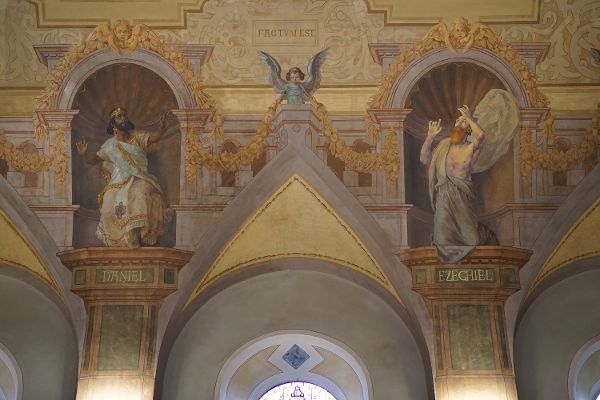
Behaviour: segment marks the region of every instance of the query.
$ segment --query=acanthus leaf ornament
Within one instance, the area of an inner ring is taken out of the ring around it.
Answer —
[[[432,50],[440,48],[447,48],[454,53],[465,53],[475,47],[491,51],[507,63],[518,77],[526,91],[532,108],[550,108],[549,100],[539,89],[536,76],[530,69],[518,52],[492,29],[484,24],[477,23],[472,25],[464,18],[457,18],[450,29],[443,23],[436,24],[426,33],[420,41],[404,49],[397,55],[384,76],[378,91],[371,99],[369,103],[369,108],[385,108],[395,83],[411,64]],[[565,152],[546,153],[534,143],[528,130],[521,131],[521,145],[518,157],[521,167],[521,174],[526,178],[530,176],[534,168],[540,168],[552,171],[567,171],[591,155],[596,145],[598,130],[596,122],[593,128],[589,129],[580,143],[571,149]],[[366,114],[366,123],[368,136],[375,141],[378,137],[379,131],[376,123],[372,116]],[[550,113],[546,122],[545,133],[548,140],[553,140],[553,117]]]
[[[126,20],[117,20],[112,27],[109,23],[99,25],[84,39],[72,47],[69,51],[58,63],[47,78],[47,84],[41,95],[34,100],[34,107],[36,111],[55,108],[60,88],[77,63],[92,53],[108,47],[120,55],[129,54],[139,47],[153,52],[170,62],[191,88],[198,108],[203,109],[216,109],[216,101],[204,92],[201,79],[196,75],[191,64],[181,51],[177,50],[145,25],[137,24],[133,26]],[[61,183],[68,172],[66,147],[59,142],[53,145],[52,155],[58,179]],[[46,140],[48,136],[48,128],[35,112],[32,118],[34,129],[34,138],[40,143]],[[218,138],[222,138],[223,126],[223,118],[221,114],[215,111],[213,115],[213,135]],[[52,162],[39,164],[45,166],[40,171],[48,170]],[[56,140],[60,140],[61,135],[58,133]],[[58,153],[59,149],[64,149],[63,153]]]

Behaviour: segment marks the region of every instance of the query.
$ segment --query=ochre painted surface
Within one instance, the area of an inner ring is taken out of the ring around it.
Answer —
[[[142,338],[143,305],[104,305],[102,317],[99,348],[97,369],[100,371],[111,371],[130,370],[137,371],[139,367],[140,350]]]
[[[271,356],[278,346],[271,346],[252,356],[238,368],[232,377],[227,390],[227,397],[233,399],[240,399],[249,398],[258,381],[262,382],[271,377],[281,372],[278,368],[268,361]]]
[[[598,240],[598,228],[600,225],[600,200],[597,200],[571,228],[567,234],[563,237],[553,252],[546,261],[540,270],[529,290],[529,295],[540,283],[540,282],[551,274],[573,262],[599,255],[600,253],[600,243]]]
[[[218,109],[225,114],[264,114],[278,95],[270,88],[257,86],[244,88],[232,88],[218,87],[208,87],[206,92],[216,99]],[[327,107],[332,114],[363,114],[367,108],[368,99],[377,92],[377,86],[342,86],[338,87],[321,87],[315,97]],[[554,113],[561,113],[585,112],[590,113],[596,108],[600,94],[600,85],[594,86],[570,87],[542,87],[541,91],[549,98]],[[0,116],[31,116],[34,98],[42,93],[42,89],[12,89],[0,88]]]
[[[43,26],[71,26],[84,27],[134,14],[148,25],[182,27],[186,25],[186,13],[197,13],[203,10],[205,3],[207,8],[214,7],[213,2],[201,0],[111,0],[112,7],[98,7],[95,1],[89,0],[31,0],[37,7],[38,23]],[[449,18],[461,15],[490,22],[532,22],[537,20],[540,0],[507,0],[500,2],[483,2],[472,0],[456,0],[452,2],[441,0],[430,0],[418,2],[407,0],[369,0],[365,2],[371,11],[385,14],[387,23],[396,24],[433,23],[445,17]]]
[[[0,261],[22,269],[38,278],[51,287],[51,288],[64,303],[64,298],[60,293],[56,282],[47,267],[42,261],[40,257],[33,247],[27,240],[23,234],[13,223],[9,217],[0,209],[0,234],[2,238],[2,244],[0,247]]]
[[[370,10],[386,12],[386,22],[394,24],[429,23],[434,23],[440,20],[461,16],[488,22],[533,22],[537,20],[540,6],[540,0],[511,0],[497,1],[457,0],[452,1],[442,0],[431,0],[415,2],[410,0],[367,0]]]
[[[323,361],[310,371],[314,373],[326,377],[335,383],[339,387],[344,389],[347,400],[368,400],[363,398],[362,391],[362,387],[360,381],[353,368],[342,358],[332,352],[322,348],[317,347],[315,348],[323,358]]]
[[[367,248],[346,223],[336,214],[331,206],[307,183],[299,175],[294,175],[283,185],[250,217],[222,250],[195,289],[188,304],[210,284],[230,273],[264,261],[295,257],[321,259],[349,268],[373,279],[387,290],[400,302],[399,298],[389,280]]]
[[[571,98],[559,104],[565,91],[579,95],[577,86],[583,84],[599,84],[600,65],[591,61],[589,47],[600,48],[600,38],[594,26],[598,13],[598,0],[582,0],[578,1],[550,0],[542,2],[536,22],[523,23],[523,15],[536,15],[535,9],[541,0],[516,0],[485,2],[472,0],[412,2],[409,8],[401,6],[409,0],[399,0],[387,16],[392,21],[399,12],[403,17],[412,16],[422,23],[429,20],[426,25],[386,24],[385,9],[393,0],[297,1],[265,0],[260,2],[208,0],[200,8],[200,0],[179,1],[173,0],[112,1],[101,3],[84,0],[8,0],[0,15],[0,24],[6,27],[2,34],[3,41],[13,46],[0,46],[0,59],[7,60],[6,67],[0,73],[0,88],[39,88],[46,83],[47,67],[38,61],[33,45],[74,43],[88,35],[93,27],[104,21],[123,18],[135,23],[145,23],[154,28],[165,26],[157,33],[173,43],[214,45],[212,55],[203,67],[203,80],[206,86],[266,88],[268,71],[257,55],[257,50],[267,51],[278,59],[284,71],[295,65],[305,69],[310,56],[327,46],[331,50],[322,69],[324,86],[376,85],[381,82],[381,68],[373,59],[369,45],[380,43],[414,43],[419,41],[432,24],[440,20],[450,24],[460,15],[475,21],[494,22],[493,29],[507,42],[539,42],[551,44],[546,58],[538,67],[537,76],[542,84],[567,86],[559,88],[554,107],[560,110],[577,109],[586,110],[584,103],[579,104]],[[49,13],[60,13],[61,21],[52,23],[63,27],[41,28],[35,22]],[[165,23],[179,6],[177,23]],[[505,13],[501,23],[488,17],[503,14],[502,9]],[[288,26],[294,37],[285,32],[279,33],[283,26]],[[194,8],[198,10],[184,16],[184,8]],[[7,115],[6,106],[11,105],[7,102],[0,109]],[[275,34],[265,34],[270,30],[277,30]],[[336,97],[343,102],[344,94]]]
[[[451,304],[447,306],[449,338],[452,368],[459,370],[495,370],[495,360],[490,321],[490,306],[483,304]]]

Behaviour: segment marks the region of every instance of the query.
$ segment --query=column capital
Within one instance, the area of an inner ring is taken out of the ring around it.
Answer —
[[[384,109],[368,109],[367,111],[372,118],[379,124],[388,123],[403,123],[407,117],[413,110],[409,108],[403,109],[386,108]]]
[[[79,112],[79,110],[73,110],[69,109],[59,110],[54,109],[50,110],[35,110],[42,123],[50,129],[66,128],[70,129],[70,125],[72,120]]]
[[[189,260],[194,253],[170,248],[154,247],[144,247],[135,249],[112,247],[94,247],[65,251],[57,254],[65,266],[72,271],[72,291],[83,298],[86,303],[106,302],[123,300],[152,301],[159,302],[177,289],[177,278],[178,272]]]
[[[520,110],[521,125],[525,125],[533,127],[544,121],[550,110],[549,108],[525,108]]]
[[[410,268],[413,279],[413,289],[430,301],[476,300],[481,301],[504,302],[509,296],[520,289],[519,276],[519,271],[529,259],[532,251],[506,246],[477,246],[467,260],[453,265],[439,261],[435,247],[422,247],[401,251],[398,255],[401,261]]]
[[[280,130],[285,125],[291,125],[289,126],[309,124],[307,125],[314,129],[319,129],[321,123],[316,113],[312,104],[306,103],[307,104],[295,105],[284,104],[279,107],[275,116],[273,130]]]
[[[175,109],[170,111],[176,116],[179,121],[181,126],[185,128],[192,126],[203,126],[211,119],[215,112],[215,110],[208,110],[186,109]]]

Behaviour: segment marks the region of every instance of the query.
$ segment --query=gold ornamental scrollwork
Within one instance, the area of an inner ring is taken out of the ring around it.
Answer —
[[[391,94],[392,87],[401,74],[405,71],[409,64],[421,57],[429,51],[440,48],[447,48],[454,53],[465,53],[472,48],[477,47],[491,51],[506,62],[511,67],[525,87],[533,107],[543,108],[549,106],[549,102],[545,95],[539,90],[537,79],[518,52],[489,27],[479,23],[472,25],[464,18],[457,18],[450,29],[443,23],[436,24],[424,35],[420,42],[415,43],[401,51],[395,58],[389,69],[383,78],[382,83],[378,91],[371,99],[368,105],[372,108],[383,108]]]
[[[62,85],[77,63],[90,54],[108,47],[120,55],[130,53],[139,47],[153,52],[170,62],[192,90],[198,109],[215,109],[216,101],[204,92],[201,80],[195,73],[191,64],[182,52],[177,50],[145,25],[141,24],[132,25],[127,21],[118,19],[113,26],[107,23],[98,26],[84,39],[72,47],[69,51],[58,63],[47,78],[47,84],[41,95],[35,99],[34,104],[36,111],[56,108],[56,100]],[[54,159],[55,171],[58,181],[62,182],[68,173],[67,146],[64,137],[64,133],[59,132],[52,147],[52,157],[35,160],[29,159],[25,162],[23,157],[15,155],[10,156],[14,167],[19,170],[29,170],[36,172],[48,170]],[[48,136],[48,128],[35,112],[32,118],[34,130],[34,138],[40,143],[45,141]],[[221,114],[215,111],[212,118],[213,128],[212,134],[218,138],[223,138],[223,118]],[[21,162],[18,167],[14,162]]]
[[[68,173],[68,161],[66,136],[63,130],[58,130],[51,145],[50,155],[42,153],[27,153],[21,150],[6,138],[4,130],[0,129],[0,159],[4,160],[17,171],[22,172],[38,173],[46,171],[54,164],[54,170],[57,181],[63,184]]]
[[[384,108],[395,83],[409,65],[423,56],[429,51],[440,48],[447,48],[454,53],[465,53],[475,47],[489,50],[505,61],[512,69],[526,90],[532,107],[539,108],[550,108],[549,100],[539,89],[536,77],[517,51],[488,26],[478,23],[472,25],[464,18],[457,18],[450,29],[443,23],[435,24],[423,37],[420,42],[414,44],[404,49],[395,58],[389,69],[382,79],[382,83],[378,91],[370,100],[369,108]],[[567,151],[547,153],[534,143],[531,132],[527,128],[521,132],[519,159],[522,177],[529,179],[534,168],[539,168],[556,172],[561,171],[567,171],[573,168],[592,154],[596,147],[599,123],[595,122],[592,128],[588,129],[581,142]],[[377,124],[371,115],[366,115],[367,134],[373,140],[377,140],[379,133]],[[551,143],[554,139],[553,117],[550,113],[545,123],[545,137]]]
[[[35,99],[35,108],[39,110],[54,108],[61,85],[79,61],[96,51],[109,47],[119,55],[132,53],[138,47],[154,52],[172,64],[175,69],[183,78],[192,90],[198,109],[215,109],[216,101],[204,92],[201,81],[194,71],[190,62],[181,51],[177,50],[145,25],[141,24],[131,25],[127,20],[117,20],[112,27],[109,23],[99,25],[84,39],[74,45],[55,67],[48,77],[46,87],[40,96]],[[47,127],[34,115],[34,133],[37,140],[42,141],[47,137]],[[217,137],[222,137],[222,115],[216,111],[213,115],[213,134]]]
[[[197,129],[193,129],[188,133],[185,143],[186,176],[188,183],[192,183],[196,179],[198,166],[202,165],[214,170],[235,172],[250,164],[264,152],[267,138],[272,134],[272,122],[274,121],[277,109],[283,100],[279,99],[269,107],[257,129],[256,133],[242,149],[235,153],[225,151],[217,154],[210,152],[199,142]],[[362,173],[372,172],[379,169],[384,169],[390,181],[398,178],[399,164],[398,142],[395,132],[389,131],[381,153],[360,153],[350,148],[332,125],[329,115],[325,106],[313,97],[309,100],[315,107],[315,111],[323,126],[323,135],[328,139],[330,151],[344,162],[351,169]]]
[[[549,102],[545,95],[540,91],[535,74],[531,70],[517,51],[488,26],[478,23],[472,25],[464,18],[457,18],[450,29],[443,23],[436,24],[424,35],[420,42],[415,43],[402,50],[395,58],[389,69],[383,77],[382,82],[376,94],[372,96],[369,102],[369,108],[384,108],[390,96],[395,83],[411,63],[417,60],[433,49],[447,48],[454,53],[465,53],[472,48],[477,47],[491,51],[506,62],[519,78],[526,90],[531,103],[533,107],[544,108],[549,107]],[[377,125],[373,118],[367,114],[366,119],[368,136],[373,140],[377,139],[379,133]]]
[[[397,179],[399,171],[399,166],[400,158],[398,150],[398,142],[395,131],[390,130],[387,135],[381,153],[362,153],[352,150],[346,143],[332,124],[325,106],[313,97],[310,101],[315,105],[316,113],[322,122],[323,126],[323,133],[329,142],[329,148],[331,152],[345,163],[349,168],[358,172],[365,173],[372,172],[379,169],[383,169],[386,173],[389,180],[393,181]]]
[[[521,131],[520,140],[520,151],[518,157],[521,175],[525,182],[529,181],[534,169],[542,169],[554,172],[565,172],[571,170],[591,156],[597,148],[597,142],[600,129],[600,105],[599,103],[591,127],[587,129],[581,141],[565,151],[553,151],[549,153],[543,151],[535,142],[531,130],[526,128]],[[553,124],[554,118],[551,114],[546,122],[543,134],[548,143],[554,143],[556,140]]]
[[[225,151],[217,154],[215,154],[208,150],[199,142],[197,129],[191,129],[188,133],[185,143],[185,152],[186,178],[189,184],[195,181],[197,171],[197,167],[201,165],[213,170],[226,171],[232,172],[237,171],[250,164],[264,152],[267,138],[272,134],[272,126],[278,106],[282,103],[282,99],[277,99],[268,109],[257,129],[256,133],[242,149],[235,153]]]

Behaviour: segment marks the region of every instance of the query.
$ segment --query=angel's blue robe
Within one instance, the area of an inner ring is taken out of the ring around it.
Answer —
[[[282,86],[281,93],[285,94],[287,100],[287,104],[305,104],[304,94],[304,90],[301,84],[291,83],[293,82],[287,82]]]

